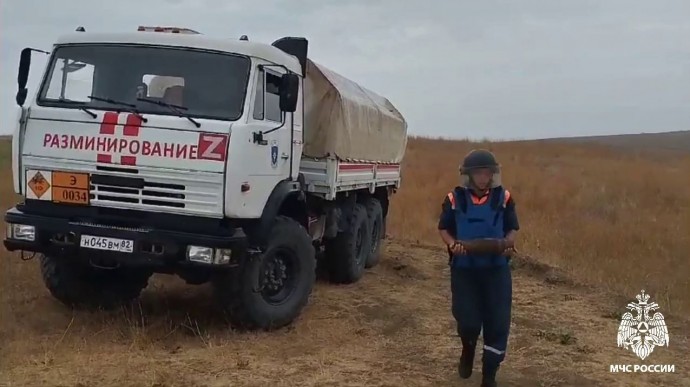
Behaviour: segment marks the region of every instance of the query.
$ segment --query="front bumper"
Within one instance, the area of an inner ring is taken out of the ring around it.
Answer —
[[[4,245],[8,251],[24,251],[83,260],[92,264],[103,265],[165,267],[187,265],[217,266],[222,265],[226,266],[236,264],[238,259],[246,250],[247,239],[242,229],[237,228],[228,236],[223,236],[168,230],[158,227],[137,227],[130,228],[83,222],[75,222],[67,218],[24,213],[15,207],[6,212],[5,219],[8,229],[24,234],[20,239],[9,230],[5,236]],[[96,248],[80,247],[82,236],[93,236],[126,240],[132,252],[104,250]],[[190,259],[190,251],[198,251],[202,248],[208,248],[217,253],[223,252],[223,259],[214,259],[221,254],[213,254],[209,261],[205,262],[197,257]],[[34,226],[33,239],[30,232],[26,232],[30,227],[13,227],[13,225]]]

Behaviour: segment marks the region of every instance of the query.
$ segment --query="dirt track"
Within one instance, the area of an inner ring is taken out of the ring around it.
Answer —
[[[5,386],[220,386],[239,385],[342,386],[479,385],[479,371],[468,381],[459,381],[455,369],[459,346],[450,312],[448,274],[444,253],[439,249],[389,241],[381,265],[369,271],[360,283],[350,286],[338,286],[320,281],[309,306],[295,326],[275,333],[231,333],[211,304],[209,288],[189,286],[168,277],[157,278],[144,293],[139,310],[108,313],[73,313],[52,299],[39,280],[37,262],[20,262],[18,255],[4,260],[3,279],[14,294],[2,311],[0,385]],[[520,260],[514,272],[515,298],[513,323],[508,358],[498,380],[505,386],[689,385],[690,365],[687,359],[687,322],[680,322],[676,316],[667,316],[671,338],[670,348],[657,348],[646,363],[676,364],[676,374],[608,374],[608,364],[640,364],[634,355],[616,347],[617,315],[632,298],[616,300],[570,283],[565,277]]]

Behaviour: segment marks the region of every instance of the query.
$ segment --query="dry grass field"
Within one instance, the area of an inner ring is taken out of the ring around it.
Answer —
[[[211,303],[207,286],[189,286],[174,278],[158,275],[146,290],[137,308],[106,313],[72,312],[53,299],[40,281],[37,261],[22,262],[19,255],[0,252],[0,386],[479,386],[480,371],[467,381],[458,379],[455,369],[460,347],[451,316],[447,261],[435,227],[442,199],[457,180],[457,164],[471,147],[484,146],[494,150],[504,166],[504,182],[515,198],[522,228],[518,241],[519,256],[515,262],[513,323],[506,362],[499,375],[500,386],[690,386],[689,332],[690,292],[690,153],[632,151],[650,144],[648,140],[612,149],[592,144],[565,142],[529,142],[478,144],[411,138],[404,165],[404,182],[393,202],[382,264],[369,271],[360,283],[343,287],[319,281],[308,308],[293,326],[273,333],[243,333],[231,331]],[[659,303],[669,326],[670,346],[657,349],[643,362],[615,344],[619,316],[643,288]],[[0,208],[10,207],[17,199],[12,192],[9,165],[9,145],[0,146]],[[610,374],[608,364],[675,364],[675,374]]]

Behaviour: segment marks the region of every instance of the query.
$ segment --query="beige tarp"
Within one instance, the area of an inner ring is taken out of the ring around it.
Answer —
[[[397,163],[402,160],[407,142],[407,123],[400,113],[387,99],[376,94],[324,67],[308,60],[305,82],[305,91],[304,156],[315,157],[335,156],[342,160],[347,159]]]

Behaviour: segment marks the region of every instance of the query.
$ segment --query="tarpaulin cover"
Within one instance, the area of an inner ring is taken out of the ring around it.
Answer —
[[[332,155],[342,160],[350,159],[381,162],[398,163],[402,160],[407,142],[407,123],[401,114],[387,99],[328,69],[307,59],[307,68],[305,80],[305,89],[304,156],[320,158]]]

